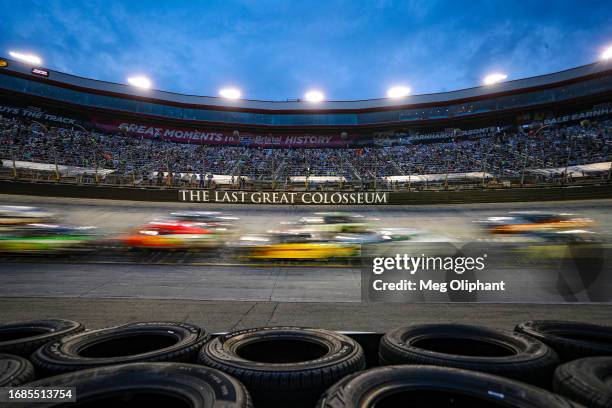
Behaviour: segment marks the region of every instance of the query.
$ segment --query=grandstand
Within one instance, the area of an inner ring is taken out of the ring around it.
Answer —
[[[416,188],[454,184],[517,184],[551,182],[567,183],[587,177],[609,180],[612,149],[612,67],[605,61],[554,74],[440,94],[412,96],[403,101],[387,99],[345,102],[331,101],[313,105],[306,102],[227,101],[221,98],[199,97],[144,90],[71,76],[50,70],[45,77],[33,74],[31,67],[9,60],[0,71],[0,154],[3,164],[2,177],[24,177],[98,183],[123,183],[157,187],[292,188],[314,185],[368,189]]]

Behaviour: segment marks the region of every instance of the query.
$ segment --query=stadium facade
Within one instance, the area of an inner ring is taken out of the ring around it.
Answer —
[[[181,142],[220,145],[251,145],[265,147],[341,147],[371,143],[373,136],[391,136],[403,132],[418,132],[421,139],[427,139],[427,135],[443,135],[451,129],[460,129],[466,134],[489,131],[503,125],[517,125],[539,121],[572,121],[588,117],[589,113],[577,114],[582,111],[597,109],[597,115],[609,108],[612,92],[612,62],[604,61],[546,75],[450,92],[410,96],[398,99],[380,99],[349,101],[325,101],[318,103],[297,100],[291,101],[230,100],[222,98],[185,95],[87,79],[2,58],[6,62],[0,69],[0,108],[3,114],[17,114],[66,124],[83,123],[104,132],[119,132],[142,137]]]

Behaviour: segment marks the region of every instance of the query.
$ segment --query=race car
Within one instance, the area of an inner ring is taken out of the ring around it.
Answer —
[[[129,248],[136,249],[181,250],[205,250],[218,249],[224,246],[226,241],[231,237],[235,228],[233,223],[237,218],[218,212],[184,211],[172,213],[168,216],[148,223],[139,227],[126,236],[121,237],[120,241]]]
[[[37,207],[21,206],[0,206],[0,252],[5,253],[60,253],[70,251],[80,251],[93,249],[98,238],[95,232],[96,228],[89,226],[76,226],[63,224],[58,221],[54,213]]]
[[[177,221],[154,221],[141,226],[126,236],[120,237],[120,241],[129,248],[136,249],[172,249],[197,250],[215,248],[220,245],[218,237],[213,230],[196,224]]]
[[[240,218],[238,218],[222,212],[202,211],[182,211],[171,213],[167,218],[167,219],[176,221],[194,223],[200,225],[206,225],[207,227],[219,229],[220,228],[234,228],[234,222]]]
[[[311,216],[303,217],[299,219],[298,224],[302,230],[310,230],[319,232],[342,233],[357,233],[366,232],[369,230],[368,219],[361,215],[357,214],[342,212],[318,212],[320,213],[315,213]]]
[[[41,223],[53,220],[55,216],[53,213],[46,210],[35,207],[25,206],[0,206],[0,228],[5,227],[11,227],[17,225],[21,225],[33,223]]]
[[[483,223],[492,234],[514,234],[537,235],[566,232],[573,230],[584,230],[594,225],[594,221],[589,218],[580,217],[573,214],[563,213],[556,213],[533,211],[523,211],[519,212],[510,212],[508,216],[494,217],[487,218]]]
[[[52,252],[57,253],[62,252],[93,249],[97,237],[93,232],[96,227],[82,227],[53,224],[27,224],[21,228],[9,232],[5,230],[0,233],[0,252],[7,253],[38,252]]]
[[[326,260],[334,258],[349,258],[358,256],[359,252],[359,246],[357,243],[334,241],[327,240],[314,236],[310,233],[290,232],[278,232],[258,235],[248,235],[242,236],[236,245],[240,257],[256,260]]]
[[[304,217],[295,223],[284,223],[280,228],[268,231],[264,234],[241,236],[236,245],[240,258],[278,260],[313,260],[346,259],[359,257],[362,244],[375,244],[402,241],[439,241],[439,239],[417,229],[396,227],[376,229],[371,227],[367,221],[372,221],[360,215],[345,213],[316,213],[312,216]]]

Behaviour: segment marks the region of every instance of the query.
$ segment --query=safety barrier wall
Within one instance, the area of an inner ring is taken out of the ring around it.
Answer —
[[[227,191],[188,189],[167,189],[82,185],[42,182],[27,182],[3,180],[0,183],[0,192],[6,194],[102,199],[162,202],[184,202],[188,204],[248,204],[343,205],[367,206],[372,205],[415,205],[536,201],[552,201],[612,198],[612,184],[605,184],[582,186],[493,189],[488,190],[445,191],[396,192],[392,191],[360,192],[349,191],[301,192],[279,192]]]

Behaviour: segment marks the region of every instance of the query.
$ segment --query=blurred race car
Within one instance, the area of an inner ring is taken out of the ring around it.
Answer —
[[[266,259],[269,260],[323,260],[337,258],[349,258],[359,255],[359,245],[356,243],[326,240],[305,232],[289,232],[278,232],[256,235],[248,235],[242,236],[236,245],[238,251],[241,257],[258,260]]]
[[[599,233],[591,228],[595,225],[594,220],[573,214],[536,211],[510,212],[507,216],[497,217],[490,217],[482,222],[490,233],[504,242],[511,245],[498,246],[494,250],[499,251],[495,256],[496,262],[506,262],[514,267],[518,264],[523,268],[534,268],[534,270],[550,270],[564,274],[564,279],[570,277],[574,278],[588,271],[595,273],[601,269],[603,257],[603,249],[606,245]]]
[[[521,212],[510,212],[508,216],[494,217],[487,218],[484,223],[492,234],[532,234],[534,235],[566,232],[572,230],[582,230],[590,227],[594,225],[593,220],[589,218],[579,217],[573,214],[563,213],[556,213],[532,211],[523,211]]]
[[[369,230],[368,219],[361,215],[344,212],[321,212],[319,213],[315,213],[311,216],[304,217],[300,218],[297,224],[303,230],[310,230],[325,233],[325,232],[336,233],[352,233],[365,232]]]
[[[24,206],[0,206],[0,228],[5,226],[10,227],[17,225],[20,225],[32,223],[41,223],[53,220],[55,218],[53,213],[36,207]]]
[[[219,243],[214,231],[205,227],[177,221],[154,221],[140,227],[128,235],[120,238],[120,241],[129,248],[140,249],[204,249],[217,247]]]
[[[356,214],[346,213],[316,213],[312,216],[304,217],[295,223],[286,223],[279,229],[271,230],[264,234],[241,236],[236,245],[240,257],[252,259],[286,260],[343,259],[358,257],[361,252],[361,244],[373,244],[402,241],[431,241],[432,237],[420,230],[408,228],[391,228],[375,229],[367,222],[372,220]]]
[[[93,249],[98,237],[95,233],[96,227],[66,225],[58,222],[54,214],[48,211],[34,207],[12,206],[1,206],[0,211],[0,252],[7,253],[31,253],[35,252],[46,253],[60,253],[68,251],[85,250]]]
[[[177,212],[171,213],[167,219],[182,222],[186,222],[208,227],[218,230],[223,230],[224,228],[227,230],[234,228],[234,222],[238,220],[238,218],[222,212],[200,211],[183,211],[181,212]]]
[[[174,213],[162,219],[150,222],[136,229],[128,235],[120,238],[121,242],[128,247],[136,249],[203,250],[217,249],[225,245],[226,241],[233,232],[233,221],[238,219],[218,212],[205,212],[187,211]]]

